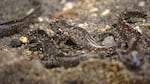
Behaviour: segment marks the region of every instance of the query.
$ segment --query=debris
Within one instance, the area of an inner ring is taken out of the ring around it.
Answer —
[[[29,41],[27,37],[22,36],[22,37],[19,38],[19,40],[23,43],[28,43]]]
[[[103,45],[106,46],[115,46],[116,44],[116,43],[113,36],[108,36],[105,38],[104,39],[102,42]]]
[[[68,3],[65,3],[63,9],[61,10],[66,11],[73,9],[74,7],[74,3],[70,2],[66,2]]]
[[[111,12],[110,9],[105,9],[101,14],[101,16],[105,16],[109,14]]]
[[[10,46],[15,47],[20,47],[22,45],[21,41],[17,39],[13,39],[10,44]]]

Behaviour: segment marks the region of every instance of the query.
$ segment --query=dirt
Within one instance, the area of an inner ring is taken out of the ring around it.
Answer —
[[[22,0],[1,0],[0,7],[0,75],[0,83],[5,84],[38,84],[36,83],[43,84],[124,84],[149,84],[150,68],[150,0]]]

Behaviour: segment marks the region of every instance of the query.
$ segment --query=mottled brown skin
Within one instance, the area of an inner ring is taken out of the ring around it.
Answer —
[[[21,28],[23,27],[25,23],[23,22],[12,22],[14,23],[6,24],[8,23],[0,24],[0,36],[1,38],[5,36],[9,36],[19,32],[24,29]]]
[[[60,42],[71,40],[72,43],[71,44],[81,48],[84,49],[89,49],[90,51],[90,48],[95,47],[96,49],[100,49],[105,48],[103,49],[107,49],[111,46],[101,46],[95,43],[95,42],[88,32],[86,30],[79,27],[73,26],[68,24],[66,21],[62,20],[58,20],[58,21],[51,22],[50,24],[51,28],[55,33],[56,36],[59,36],[57,37],[53,37],[55,38],[52,40],[56,41],[55,39],[58,38],[62,40],[59,40]],[[81,60],[85,60],[91,58],[97,58],[101,57],[99,55],[101,54],[87,53],[79,54],[75,55],[75,54],[71,56],[67,56],[63,54],[59,53],[56,52],[55,55],[49,54],[42,59],[42,63],[48,68],[63,66],[66,67],[70,67],[78,65]],[[99,50],[95,50],[98,51],[99,53]],[[47,53],[49,53],[48,51]]]
[[[108,49],[111,47],[109,46],[101,46],[97,44],[96,43],[90,35],[86,30],[79,27],[74,26],[70,25],[64,20],[55,20],[57,21],[50,22],[50,26],[53,31],[55,32],[55,36],[53,40],[55,41],[57,40],[54,40],[58,38],[60,43],[63,42],[70,40],[77,46],[81,48],[82,49],[89,49],[93,47],[96,49],[92,49],[98,53],[96,54],[88,53],[75,55],[75,54],[71,56],[67,56],[63,54],[57,53],[57,51],[55,55],[50,54],[49,55],[47,51],[47,56],[46,56],[42,59],[42,63],[48,68],[62,66],[69,67],[77,65],[82,60],[90,58],[99,58],[104,55],[106,54],[107,50],[104,51],[106,52],[102,54],[101,51],[102,47],[104,49]],[[143,38],[142,39],[143,35],[137,31],[133,29],[132,28],[122,17],[120,17],[118,22],[119,26],[118,25],[118,30],[120,33],[123,40],[128,43],[128,48],[122,51],[119,51],[118,54],[120,58],[120,62],[121,61],[126,65],[129,67],[131,67],[137,69],[141,68],[144,63],[143,62],[143,57],[145,53],[141,53],[142,50],[139,50],[140,47],[137,46],[137,42],[138,43],[142,42]],[[116,54],[115,48],[112,52]],[[132,39],[131,37],[136,37]]]
[[[63,20],[56,20],[58,21],[51,22],[50,25],[52,30],[57,34],[62,35],[60,36],[65,37],[63,36],[73,39],[74,42],[81,47],[85,48],[89,47],[93,47],[97,49],[102,49],[102,48],[106,49],[114,46],[115,45],[110,46],[106,46],[98,45],[92,37],[85,29],[78,27],[70,25],[65,21]]]

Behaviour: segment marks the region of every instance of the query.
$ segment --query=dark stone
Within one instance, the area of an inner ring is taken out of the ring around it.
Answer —
[[[11,47],[20,47],[22,45],[21,41],[17,39],[13,39],[10,44]]]

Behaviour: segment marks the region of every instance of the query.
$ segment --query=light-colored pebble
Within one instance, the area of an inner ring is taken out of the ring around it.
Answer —
[[[116,44],[116,43],[113,36],[107,36],[102,42],[103,45],[106,46],[115,46]]]
[[[110,9],[105,9],[101,14],[101,16],[105,16],[109,14],[110,13]]]
[[[23,43],[27,43],[29,41],[27,37],[22,36],[22,37],[19,38],[19,40]]]
[[[142,31],[139,26],[137,26],[133,28],[138,31],[138,32],[142,34]]]
[[[95,8],[90,9],[89,12],[91,13],[99,11],[97,10],[99,9],[95,7]]]
[[[145,1],[140,1],[138,4],[138,6],[142,7],[145,6]]]
[[[76,26],[86,29],[88,26],[88,25],[85,21],[85,23],[80,23]]]
[[[74,7],[74,3],[70,2],[66,2],[68,3],[64,4],[63,11],[67,11],[73,9]]]

